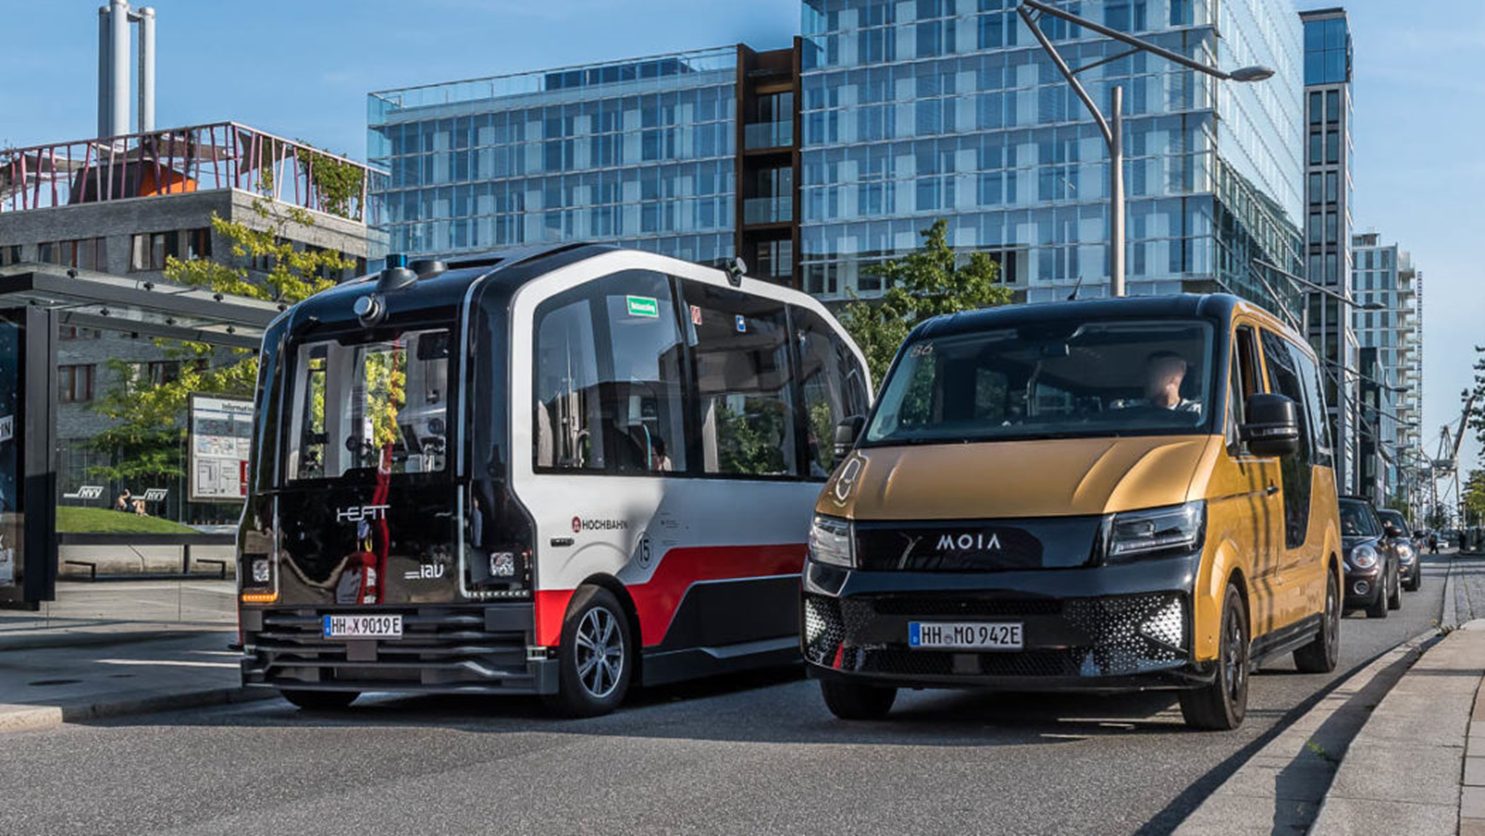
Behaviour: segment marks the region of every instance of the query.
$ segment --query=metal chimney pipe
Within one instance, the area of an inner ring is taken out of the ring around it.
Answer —
[[[99,15],[98,66],[98,111],[97,136],[102,137],[109,135],[111,124],[111,110],[109,100],[111,93],[111,67],[110,44],[111,37],[110,20],[110,11],[108,6],[102,6],[98,8]]]
[[[150,7],[143,7],[138,10],[137,18],[139,22],[138,68],[138,131],[142,133],[153,131],[155,127],[155,10]]]
[[[110,57],[111,73],[110,77],[109,130],[106,135],[112,137],[122,136],[129,133],[130,52],[129,7],[127,0],[111,0],[110,19]]]

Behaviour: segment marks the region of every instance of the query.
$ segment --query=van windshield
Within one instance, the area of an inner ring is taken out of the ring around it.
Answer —
[[[1082,320],[1062,318],[1006,329],[926,338],[909,343],[888,379],[863,441],[868,445],[940,443],[1058,437],[1197,433],[1210,431],[1214,409],[1212,382],[1213,327],[1202,320]]]
[[[295,353],[286,472],[290,481],[335,478],[357,471],[399,473],[429,473],[443,470],[446,456],[449,338],[447,329],[404,332],[388,339],[359,342],[322,341],[301,344]]]

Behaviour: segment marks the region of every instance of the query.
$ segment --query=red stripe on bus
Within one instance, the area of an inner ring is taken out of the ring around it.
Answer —
[[[771,576],[797,573],[802,570],[806,549],[803,543],[779,545],[696,547],[672,549],[666,552],[651,578],[644,583],[627,585],[626,589],[634,602],[640,626],[641,644],[648,647],[661,643],[687,590],[697,582]],[[536,643],[540,646],[557,646],[560,642],[562,625],[573,590],[539,590],[534,597]]]

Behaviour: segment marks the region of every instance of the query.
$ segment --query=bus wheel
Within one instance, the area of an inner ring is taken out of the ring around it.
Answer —
[[[562,630],[559,657],[559,692],[545,698],[549,707],[561,714],[572,717],[589,717],[610,713],[624,700],[631,679],[634,645],[625,611],[613,593],[601,587],[586,585],[576,591]]]
[[[1212,682],[1197,689],[1179,692],[1179,702],[1183,718],[1189,727],[1207,730],[1231,730],[1240,726],[1246,711],[1249,664],[1249,628],[1240,593],[1235,586],[1228,586],[1224,601],[1216,671]]]
[[[304,710],[336,710],[346,708],[359,697],[359,692],[351,691],[320,691],[314,690],[280,689],[281,696],[295,706]]]
[[[883,718],[888,714],[895,700],[897,689],[893,687],[886,687],[836,680],[821,680],[822,695],[829,710],[838,718],[848,720],[874,720]]]

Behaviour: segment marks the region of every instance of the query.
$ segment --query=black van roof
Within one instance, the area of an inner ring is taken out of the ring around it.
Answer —
[[[1122,297],[1046,303],[1015,304],[938,316],[921,324],[914,330],[913,337],[926,337],[1011,327],[1066,317],[1092,318],[1157,317],[1197,317],[1225,321],[1243,301],[1230,293]]]

